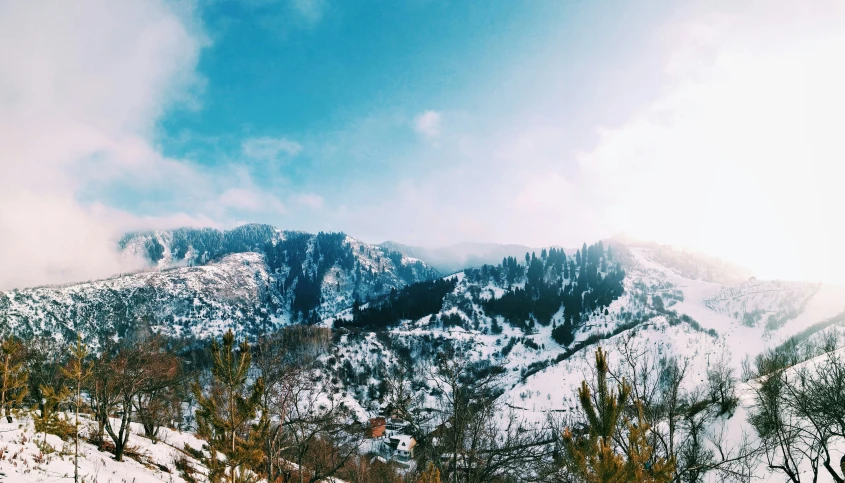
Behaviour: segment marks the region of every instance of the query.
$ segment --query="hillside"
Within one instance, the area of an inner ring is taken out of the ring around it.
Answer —
[[[121,462],[115,461],[95,446],[83,440],[81,444],[79,472],[86,482],[120,482],[153,483],[158,482],[187,483],[183,469],[197,467],[197,462],[183,449],[187,446],[196,449],[201,448],[203,442],[189,433],[163,429],[161,440],[154,444],[149,440],[139,436],[142,432],[136,424],[132,431],[137,434],[133,440],[132,456]],[[52,434],[35,434],[31,419],[9,425],[4,419],[0,424],[0,481],[8,482],[37,483],[67,479],[73,480],[73,445]],[[93,422],[85,421],[85,433]]]
[[[291,322],[316,321],[352,305],[355,300],[365,301],[413,283],[437,278],[437,272],[423,263],[349,237],[342,233],[313,235],[299,232],[285,232],[266,225],[245,225],[234,230],[186,229],[129,234],[118,245],[125,253],[145,258],[150,264],[146,271],[101,280],[55,287],[40,287],[0,292],[0,320],[15,333],[25,337],[45,335],[67,340],[77,331],[93,341],[112,335],[123,337],[134,331],[152,330],[179,337],[204,338],[219,334],[230,328],[245,336],[255,336]]]
[[[554,248],[513,256],[443,277],[427,263],[386,246],[369,245],[343,234],[311,234],[283,231],[264,225],[248,225],[228,232],[189,229],[131,234],[121,240],[120,249],[149,260],[148,270],[107,279],[58,287],[39,287],[0,293],[0,320],[22,339],[47,336],[54,341],[72,340],[78,330],[96,349],[107,337],[119,339],[159,333],[197,347],[231,329],[237,337],[255,340],[284,328],[298,329],[281,339],[294,364],[307,367],[308,394],[319,394],[320,406],[342,404],[348,423],[361,428],[372,417],[399,412],[414,422],[413,434],[422,441],[452,422],[444,414],[444,390],[437,382],[447,368],[441,355],[448,354],[473,378],[496,373],[492,404],[497,431],[507,431],[516,420],[523,435],[527,427],[543,432],[551,420],[573,421],[579,412],[576,388],[593,374],[592,359],[597,347],[606,349],[613,369],[645,368],[654,379],[675,367],[684,367],[680,390],[689,395],[701,394],[717,371],[743,375],[764,355],[790,347],[809,359],[845,332],[845,289],[826,285],[750,279],[727,283],[711,268],[690,268],[697,258],[684,257],[683,271],[665,249],[598,242],[570,253]],[[180,481],[172,471],[174,455],[149,444],[135,431],[150,459],[147,465],[98,463],[97,451],[85,446],[85,471],[112,471],[112,481]],[[707,399],[707,418],[702,430],[709,434],[733,427],[725,442],[753,430],[746,421],[753,387],[746,383],[740,387],[737,410],[720,411],[715,401]],[[50,473],[34,458],[31,430],[4,426],[3,440],[16,447],[10,451],[45,473],[30,481],[43,481]],[[392,458],[366,438],[356,450],[366,458]],[[391,462],[401,474],[415,471],[414,463]],[[22,472],[0,460],[0,468],[8,475]],[[173,431],[173,440],[193,438]],[[707,481],[718,481],[716,473],[710,473]],[[761,469],[760,478],[772,476]]]
[[[509,404],[537,413],[540,420],[547,411],[566,410],[573,407],[574,389],[585,375],[587,361],[597,346],[613,347],[627,340],[655,351],[663,358],[675,357],[692,360],[692,379],[700,382],[710,365],[723,358],[739,374],[744,359],[754,357],[798,334],[812,324],[845,313],[845,289],[799,282],[755,281],[725,286],[710,282],[685,278],[672,269],[659,264],[649,249],[615,247],[624,270],[623,293],[604,304],[581,311],[572,325],[570,343],[562,343],[553,336],[567,324],[566,308],[558,306],[544,324],[535,310],[516,308],[504,316],[491,312],[490,300],[507,300],[508,286],[518,290],[529,282],[526,274],[509,283],[506,277],[498,281],[480,277],[482,270],[469,270],[454,277],[456,287],[445,296],[440,310],[415,320],[403,320],[385,328],[381,338],[402,349],[409,365],[419,365],[433,354],[432,341],[459,341],[474,357],[500,364],[507,369],[507,384],[512,387],[505,394]],[[357,371],[378,372],[370,368],[380,363],[372,359],[358,360],[353,354],[371,354],[373,341],[354,330],[345,339],[346,345],[355,340],[361,348],[341,349],[342,357],[352,357]],[[764,310],[758,307],[764,307],[765,320],[778,320],[778,324],[750,323],[745,313]],[[356,329],[348,310],[338,318],[345,321],[333,325]],[[557,280],[551,270],[544,275],[546,279]],[[564,287],[574,281],[563,278],[560,282]],[[358,386],[357,392],[365,393],[367,388]],[[387,350],[379,347],[378,355]]]

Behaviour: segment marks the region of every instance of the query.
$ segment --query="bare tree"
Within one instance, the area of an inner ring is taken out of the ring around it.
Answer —
[[[262,411],[267,415],[269,422],[264,439],[265,465],[265,475],[268,481],[274,481],[290,472],[283,455],[290,447],[284,423],[288,420],[289,412],[294,402],[294,398],[298,393],[297,389],[306,376],[306,372],[313,362],[311,358],[296,360],[293,355],[295,352],[287,339],[276,334],[262,339],[258,342],[255,360],[256,366],[265,382],[265,390],[262,395]]]
[[[707,384],[711,400],[719,405],[720,415],[725,414],[732,413],[738,403],[738,399],[736,395],[736,379],[733,368],[729,364],[726,358],[721,358],[708,368],[707,373]]]
[[[354,423],[351,411],[344,404],[336,402],[331,396],[324,391],[320,382],[304,376],[291,389],[290,398],[283,420],[279,421],[286,445],[277,448],[273,456],[277,458],[276,467],[281,468],[287,479],[294,472],[300,483],[313,483],[322,481],[334,475],[356,455],[363,435],[363,429]],[[291,468],[285,461],[290,461],[296,464],[296,468]]]
[[[418,438],[423,438],[431,424],[432,416],[430,411],[425,411],[424,404],[424,399],[421,393],[413,389],[413,381],[410,373],[405,366],[398,364],[389,368],[385,375],[384,382],[387,389],[385,396],[384,395],[386,411],[409,424],[411,433]]]
[[[505,412],[498,400],[501,391],[500,382],[503,369],[484,362],[473,362],[466,356],[448,348],[436,356],[436,366],[430,369],[429,378],[441,396],[441,407],[439,424],[431,436],[428,458],[438,465],[442,466],[444,481],[471,483],[502,481],[540,481],[542,475],[539,469],[553,454],[556,438],[552,436],[547,425],[530,425],[516,416],[514,411]],[[499,419],[505,413],[507,417]]]
[[[150,365],[145,369],[152,374],[136,393],[132,403],[137,421],[141,423],[145,434],[153,443],[157,442],[159,430],[162,426],[166,426],[179,417],[184,376],[179,358],[170,351],[165,348],[161,340],[154,338],[142,343]]]
[[[708,384],[690,389],[688,384],[689,360],[685,358],[664,358],[651,347],[641,343],[633,332],[621,337],[617,347],[619,363],[609,371],[611,376],[617,383],[626,382],[631,388],[631,395],[642,407],[643,416],[649,427],[648,440],[658,456],[675,462],[674,482],[700,482],[707,473],[715,471],[726,477],[740,478],[739,474],[747,472],[742,466],[753,462],[756,451],[749,440],[742,440],[742,444],[729,446],[725,439],[711,431],[722,416],[736,405],[735,380],[728,364],[722,359],[708,370]],[[628,443],[618,432],[614,440],[622,449]],[[628,418],[633,419],[637,417],[633,406],[626,409]]]
[[[98,362],[90,383],[89,389],[95,416],[100,426],[98,430],[108,433],[114,444],[115,460],[121,461],[130,436],[130,424],[138,396],[160,386],[162,382],[173,379],[178,372],[178,362],[172,354],[168,354],[156,338],[136,343],[133,347],[124,345],[103,352]],[[115,412],[118,417],[113,418]],[[147,423],[155,425],[153,421]]]
[[[832,447],[838,442],[845,440],[845,418],[843,418],[842,405],[845,401],[845,365],[838,354],[830,352],[815,364],[798,367],[786,381],[785,388],[789,408],[803,421],[803,429],[806,434],[805,439],[809,447],[807,451],[815,455],[834,481],[841,483],[845,482],[845,478],[833,466]],[[818,465],[814,465],[815,472]]]
[[[750,421],[760,436],[768,468],[781,472],[788,477],[790,481],[797,483],[801,482],[800,473],[800,467],[806,453],[802,448],[802,430],[800,421],[789,409],[786,398],[786,376],[781,370],[766,377],[756,390],[755,403],[750,416]]]

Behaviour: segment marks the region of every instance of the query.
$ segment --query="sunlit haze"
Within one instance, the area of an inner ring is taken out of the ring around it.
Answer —
[[[247,222],[269,223],[284,229],[343,232],[372,243],[388,240],[431,248],[466,241],[573,247],[620,234],[702,252],[746,266],[759,277],[845,283],[845,262],[842,188],[845,177],[845,5],[842,1],[604,2],[342,2],[330,0],[138,1],[87,0],[79,2],[0,2],[0,110],[0,288],[101,277],[138,267],[118,255],[113,244],[122,231],[190,226],[230,227]]]

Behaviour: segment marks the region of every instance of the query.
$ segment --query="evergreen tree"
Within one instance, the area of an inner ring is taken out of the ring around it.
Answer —
[[[565,317],[564,323],[552,330],[552,338],[561,345],[568,346],[574,342],[574,328],[571,321],[571,317]]]
[[[596,394],[592,394],[587,382],[583,381],[579,391],[579,402],[587,424],[586,433],[577,435],[567,428],[563,436],[568,462],[587,483],[610,483],[634,481],[649,483],[668,483],[673,479],[674,462],[655,457],[647,439],[648,425],[644,423],[642,405],[634,400],[638,415],[636,424],[623,416],[623,411],[630,398],[631,386],[623,380],[615,391],[607,384],[608,367],[606,354],[599,347],[596,352]],[[622,446],[616,444],[614,436],[627,431],[626,445]]]
[[[67,400],[70,396],[70,391],[67,387],[62,386],[57,389],[51,386],[41,386],[40,391],[42,395],[42,399],[36,408],[40,407],[40,412],[34,408],[31,413],[35,428],[36,433],[43,433],[42,448],[42,452],[46,452],[48,447],[46,441],[46,434],[48,433],[63,436],[67,427],[67,423],[60,418],[59,406]]]
[[[220,482],[237,483],[256,481],[257,475],[252,471],[260,464],[263,457],[262,448],[263,438],[268,422],[265,414],[258,415],[264,389],[263,379],[259,378],[251,386],[246,383],[251,365],[250,347],[246,339],[235,349],[234,335],[230,329],[222,338],[222,348],[215,339],[211,344],[212,371],[212,386],[206,394],[197,381],[191,386],[199,407],[196,416],[199,435],[207,441],[204,449],[209,452],[209,456],[203,459],[209,470],[209,480],[214,483]],[[219,455],[225,456],[221,461]]]
[[[28,385],[28,375],[24,363],[24,347],[14,336],[8,336],[0,345],[0,405],[8,423],[13,423],[12,412],[23,400],[27,393]]]
[[[88,350],[86,345],[82,343],[81,336],[77,333],[77,340],[75,344],[71,349],[71,357],[66,367],[62,368],[63,375],[71,382],[74,395],[74,409],[75,413],[74,426],[74,482],[78,483],[79,479],[78,463],[79,451],[79,411],[82,400],[81,398],[82,386],[92,374],[92,370],[90,362],[86,362],[88,355]]]

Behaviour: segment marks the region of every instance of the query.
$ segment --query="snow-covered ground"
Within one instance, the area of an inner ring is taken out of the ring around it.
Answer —
[[[626,266],[625,293],[608,307],[608,312],[593,314],[587,324],[576,333],[575,344],[602,333],[603,340],[588,345],[564,361],[554,362],[565,349],[551,338],[552,326],[535,325],[534,333],[528,334],[501,320],[502,333],[494,334],[490,331],[491,322],[478,305],[462,299],[470,289],[466,278],[454,275],[459,284],[437,317],[457,315],[467,322],[463,327],[432,324],[434,316],[405,322],[388,334],[411,350],[430,340],[448,340],[459,343],[473,359],[488,360],[505,368],[503,401],[510,407],[519,409],[526,418],[540,422],[550,412],[566,412],[575,408],[575,391],[582,380],[589,377],[593,354],[599,345],[609,350],[612,362],[619,352],[613,349],[627,340],[661,358],[673,357],[688,361],[687,384],[699,385],[705,381],[708,368],[723,358],[739,376],[743,361],[776,346],[815,323],[826,320],[845,311],[845,288],[797,282],[753,281],[727,285],[687,278],[653,260],[649,248],[631,248]],[[392,366],[398,359],[372,333],[359,342],[344,337],[335,349],[339,361],[349,360],[355,369]],[[797,312],[772,331],[764,320],[751,326],[734,314],[770,308],[766,313],[778,313],[782,307],[795,307]],[[672,318],[649,309],[656,294],[661,296],[667,309],[676,313]],[[496,285],[479,286],[482,297],[501,297],[504,290]],[[365,412],[371,411],[363,385],[353,392]],[[640,325],[609,337],[617,328],[640,319]],[[680,316],[689,316],[699,327],[681,320]],[[352,316],[348,310],[338,317],[348,319]],[[562,321],[562,312],[558,312],[552,320]],[[374,385],[379,382],[372,377],[366,384]],[[479,329],[467,328],[474,320]],[[426,358],[416,358],[417,363],[424,363]]]
[[[85,483],[181,483],[185,481],[177,468],[177,461],[183,458],[196,469],[200,467],[183,449],[186,444],[195,449],[201,448],[202,442],[190,434],[161,428],[161,441],[154,444],[142,436],[143,430],[137,425],[133,424],[129,448],[135,456],[124,455],[123,462],[114,461],[111,453],[99,451],[96,446],[80,441],[79,473]],[[0,423],[0,482],[42,483],[73,480],[74,470],[74,442],[64,442],[57,436],[46,434],[46,443],[52,449],[44,452],[44,434],[35,434],[31,419],[26,417],[9,424],[4,418]]]

